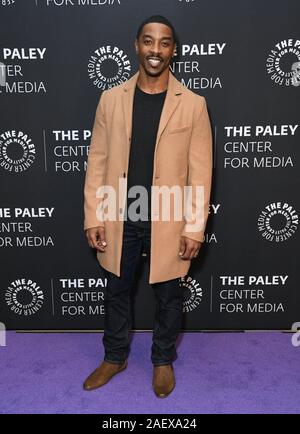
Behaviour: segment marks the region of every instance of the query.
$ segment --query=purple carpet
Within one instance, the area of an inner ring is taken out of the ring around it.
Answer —
[[[152,369],[150,354],[152,333],[135,333],[132,342],[128,368],[113,378],[110,383],[95,391],[87,392],[82,389],[82,383],[86,376],[99,364],[103,357],[102,333],[25,333],[7,332],[6,347],[0,347],[0,413],[70,413],[161,414],[242,413],[299,413],[300,379],[300,347],[292,347],[291,334],[274,332],[224,333],[185,333],[181,335],[178,344],[178,358],[174,363],[176,378],[176,388],[170,396],[164,399],[156,398],[152,390]]]

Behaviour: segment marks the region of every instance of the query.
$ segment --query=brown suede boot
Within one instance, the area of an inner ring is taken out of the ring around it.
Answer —
[[[175,387],[175,379],[174,372],[172,364],[168,364],[170,365],[154,366],[153,374],[153,389],[157,397],[164,398],[168,396],[172,392]]]
[[[83,387],[86,391],[90,391],[100,387],[109,382],[112,377],[116,374],[126,369],[127,365],[127,360],[122,364],[116,364],[103,361],[99,367],[90,374],[88,378],[84,381]]]

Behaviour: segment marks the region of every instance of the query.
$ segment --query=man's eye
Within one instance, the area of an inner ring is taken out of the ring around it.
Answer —
[[[164,47],[168,47],[169,45],[169,43],[165,42],[166,43],[162,43],[162,44]]]
[[[147,44],[152,43],[150,42],[152,41],[148,40],[143,41],[146,43],[144,44]]]

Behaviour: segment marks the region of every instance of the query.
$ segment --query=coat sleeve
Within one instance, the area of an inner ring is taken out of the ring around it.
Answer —
[[[84,230],[93,227],[104,226],[104,222],[99,219],[99,209],[98,209],[100,200],[97,197],[97,189],[104,184],[105,180],[107,153],[107,139],[105,115],[104,100],[106,91],[103,91],[100,98],[96,111],[89,150],[85,180],[84,191]]]
[[[192,132],[188,158],[188,194],[185,195],[185,207],[184,209],[185,225],[181,235],[199,241],[203,242],[204,233],[209,211],[209,205],[211,189],[212,173],[212,137],[211,126],[208,114],[205,98],[197,96],[197,103],[195,107]]]

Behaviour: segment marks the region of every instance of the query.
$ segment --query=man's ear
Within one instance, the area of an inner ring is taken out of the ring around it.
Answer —
[[[176,43],[173,51],[172,57],[174,57],[177,50],[177,46]]]
[[[138,53],[139,50],[138,49],[138,42],[136,38],[135,41],[135,50],[137,55]]]

